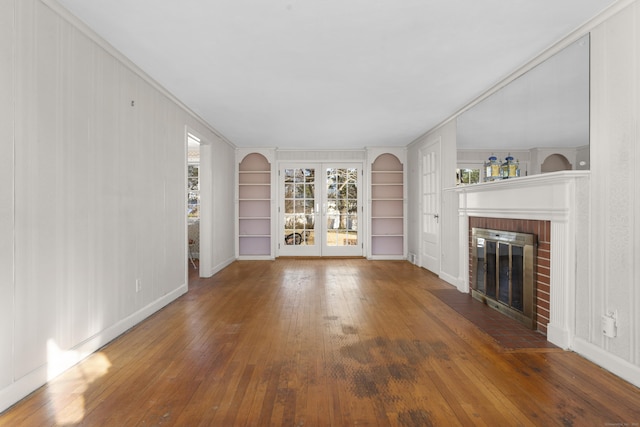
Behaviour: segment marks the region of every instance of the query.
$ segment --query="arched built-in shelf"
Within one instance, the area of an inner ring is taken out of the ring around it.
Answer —
[[[387,152],[378,156],[372,164],[371,169],[371,253],[372,257],[404,257],[404,176],[403,163],[394,155]]]
[[[263,155],[258,153],[250,153],[242,159],[239,165],[238,190],[238,256],[271,256],[271,165]]]

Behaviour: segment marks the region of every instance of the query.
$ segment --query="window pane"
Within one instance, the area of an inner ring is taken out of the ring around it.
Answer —
[[[284,169],[285,186],[284,215],[284,243],[287,245],[304,245],[313,244],[313,229],[315,225],[314,208],[315,204],[314,195],[314,184],[313,182],[315,173],[314,169]]]

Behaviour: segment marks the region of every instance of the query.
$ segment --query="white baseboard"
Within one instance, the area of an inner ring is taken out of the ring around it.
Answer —
[[[62,352],[60,360],[50,361],[12,383],[0,391],[0,412],[5,410],[45,384],[49,381],[89,356],[108,343],[187,292],[187,284],[183,284],[166,295],[144,307],[113,325],[105,329],[70,349]]]
[[[448,274],[444,272],[440,272],[439,278],[450,284],[454,286],[461,292],[467,292],[469,291],[464,289],[464,283],[457,277]]]
[[[222,270],[235,261],[236,261],[235,257],[231,257],[208,269],[201,259],[200,264],[201,267],[199,273],[200,273],[200,277],[204,278],[208,278],[212,276],[218,272]]]
[[[237,258],[237,260],[245,261],[250,260],[268,260],[272,261],[276,259],[275,258],[269,255],[265,255],[257,256],[259,255],[252,256],[246,255],[242,255]]]
[[[227,259],[213,267],[208,277],[210,277],[222,270],[228,266],[235,261],[235,257],[232,257]]]
[[[583,339],[575,337],[573,343],[572,350],[589,360],[614,374],[640,388],[640,366],[635,365],[619,357],[614,355],[599,347],[594,345]]]
[[[407,260],[405,256],[403,255],[372,255],[367,257],[368,260]]]
[[[555,325],[551,323],[547,323],[547,340],[557,346],[565,350],[570,349],[570,332]]]

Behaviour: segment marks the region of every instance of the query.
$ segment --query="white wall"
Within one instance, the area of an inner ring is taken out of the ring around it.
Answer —
[[[407,227],[406,236],[408,257],[411,259],[411,255],[415,255],[416,263],[420,252],[420,237],[419,233],[420,227],[420,188],[419,184],[420,180],[420,148],[425,144],[421,138],[422,144],[417,143],[409,146],[407,152],[407,156],[405,170],[405,178],[407,185],[405,190],[407,199],[407,204],[406,221]]]
[[[590,252],[588,265],[581,266],[589,271],[589,279],[577,290],[575,350],[640,386],[640,271],[637,267],[640,263],[640,182],[638,178],[640,171],[640,71],[640,5],[635,1],[632,5],[592,30],[591,41],[591,165]],[[600,323],[602,315],[614,311],[618,313],[618,333],[616,338],[607,338],[601,333]]]
[[[204,276],[210,276],[235,260],[235,152],[235,148],[225,144],[219,144],[212,150],[213,180],[213,194],[212,198],[214,207],[212,214],[213,218],[214,229],[210,236],[213,249],[212,254],[211,269]]]
[[[0,215],[0,357],[0,411],[27,394],[55,375],[187,291],[186,236],[186,167],[185,126],[194,129],[211,144],[215,167],[212,234],[217,248],[210,261],[212,269],[233,260],[233,199],[231,186],[234,148],[131,64],[71,18],[37,0],[12,0],[0,2],[0,115],[4,118],[0,125],[0,200],[2,207]],[[136,293],[136,280],[141,281],[141,290]]]
[[[12,380],[12,338],[13,334],[11,321],[7,321],[13,319],[13,247],[14,243],[13,234],[13,195],[14,175],[13,152],[14,147],[13,134],[13,121],[14,116],[13,105],[14,99],[13,92],[14,82],[13,77],[14,63],[13,52],[14,30],[13,13],[14,7],[13,2],[3,1],[0,6],[0,157],[0,320],[0,390],[10,384]]]
[[[581,206],[574,229],[585,232],[580,240],[576,240],[575,264],[572,268],[577,276],[575,294],[575,306],[570,307],[573,336],[569,337],[569,348],[640,387],[640,268],[640,190],[640,128],[640,29],[640,5],[638,1],[621,1],[614,12],[608,12],[568,37],[575,39],[591,31],[591,116],[590,155],[579,154],[591,166],[588,195],[580,199],[588,201],[586,206]],[[458,265],[445,263],[449,252],[459,252],[455,231],[446,226],[444,219],[455,212],[443,208],[441,234],[443,260],[440,271],[434,272],[454,285],[460,285],[469,258],[462,253]],[[419,179],[412,174],[409,180],[409,230],[415,230],[419,216],[418,192]],[[443,128],[456,121],[454,117],[412,144],[409,149],[410,174],[415,173],[418,149],[423,145],[426,138],[444,132]],[[606,338],[601,331],[601,317],[610,312],[617,312],[617,338]],[[447,186],[446,179],[454,174],[455,166],[442,166],[443,189]],[[417,251],[418,240],[409,236],[409,252]],[[452,191],[443,191],[443,206],[447,206],[447,197]]]

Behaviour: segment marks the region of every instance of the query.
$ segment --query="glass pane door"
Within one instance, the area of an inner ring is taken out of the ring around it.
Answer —
[[[279,256],[361,256],[363,252],[358,226],[360,218],[360,195],[358,189],[358,182],[361,168],[357,165],[342,165],[317,164],[294,166],[286,165],[281,168],[281,199],[280,212],[282,235],[279,250]]]
[[[356,167],[324,167],[326,173],[325,202],[325,223],[326,227],[324,235],[323,255],[362,255],[362,245],[359,238],[358,226],[359,222],[359,207],[358,186],[360,169]]]
[[[287,256],[302,255],[310,256],[319,254],[320,248],[316,241],[316,226],[319,207],[316,201],[316,167],[305,167],[297,168],[284,168],[281,173],[284,183],[282,207],[283,229],[283,239],[280,245],[280,253]]]

